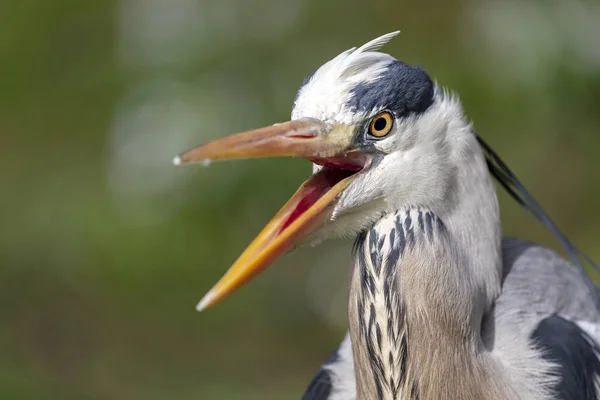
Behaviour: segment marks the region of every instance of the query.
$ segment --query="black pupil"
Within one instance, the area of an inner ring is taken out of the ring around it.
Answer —
[[[386,128],[387,124],[387,120],[385,118],[381,117],[375,121],[375,122],[373,126],[376,132],[377,131],[382,131]]]

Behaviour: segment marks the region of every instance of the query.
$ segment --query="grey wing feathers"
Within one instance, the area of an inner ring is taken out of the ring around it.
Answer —
[[[501,296],[496,301],[494,309],[489,315],[494,322],[484,327],[484,335],[492,336],[496,344],[513,344],[517,341],[509,336],[527,337],[531,339],[529,346],[537,347],[542,358],[554,364],[556,368],[552,374],[558,378],[554,386],[556,398],[564,400],[578,399],[587,400],[598,399],[598,386],[600,375],[600,366],[598,341],[600,330],[600,317],[595,301],[597,293],[591,293],[590,288],[596,289],[587,276],[567,261],[550,250],[526,241],[515,239],[503,239],[503,252],[504,277]],[[504,345],[504,352],[500,356],[506,359],[512,358],[526,361],[522,354],[516,354],[513,347]]]
[[[559,314],[569,319],[582,320],[593,322],[600,322],[600,317],[595,301],[596,293],[590,293],[590,287],[589,282],[590,278],[570,263],[550,250],[535,244],[518,239],[506,238],[502,242],[504,273],[504,278],[501,296],[496,303],[496,308],[503,308],[524,313],[539,315],[538,323],[541,318],[555,314]]]

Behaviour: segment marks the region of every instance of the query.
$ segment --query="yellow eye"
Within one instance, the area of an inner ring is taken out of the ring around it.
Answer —
[[[369,127],[369,134],[376,137],[383,137],[389,133],[393,125],[393,118],[390,112],[385,111],[376,115],[371,121]]]

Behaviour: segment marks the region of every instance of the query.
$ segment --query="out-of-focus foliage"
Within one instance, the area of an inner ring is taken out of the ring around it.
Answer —
[[[339,341],[345,330],[345,289],[350,243],[333,242],[287,255],[249,286],[202,315],[193,310],[197,302],[309,173],[309,164],[300,160],[258,160],[215,164],[207,168],[174,168],[170,161],[177,152],[215,137],[288,119],[296,89],[304,77],[339,52],[397,28],[403,32],[384,49],[406,62],[420,64],[441,84],[459,93],[478,132],[498,150],[573,241],[598,260],[600,173],[597,160],[600,144],[600,7],[596,1],[525,1],[251,0],[32,0],[2,2],[0,19],[0,399],[297,399],[317,368]],[[504,231],[557,248],[557,244],[543,228],[502,194]]]

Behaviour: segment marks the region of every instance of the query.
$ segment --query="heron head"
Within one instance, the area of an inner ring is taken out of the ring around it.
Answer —
[[[357,234],[386,212],[410,205],[431,206],[444,197],[452,174],[448,154],[451,150],[444,134],[452,120],[449,116],[460,112],[459,105],[440,93],[430,78],[422,69],[405,64],[377,50],[399,32],[394,32],[376,39],[360,47],[347,50],[325,64],[303,83],[296,96],[291,121],[226,137],[195,148],[176,157],[175,164],[220,159],[284,156],[302,157],[313,162],[313,173],[268,224],[223,277],[197,306],[201,310],[215,303],[249,280],[269,265],[279,256],[298,243],[319,241],[331,237]]]

